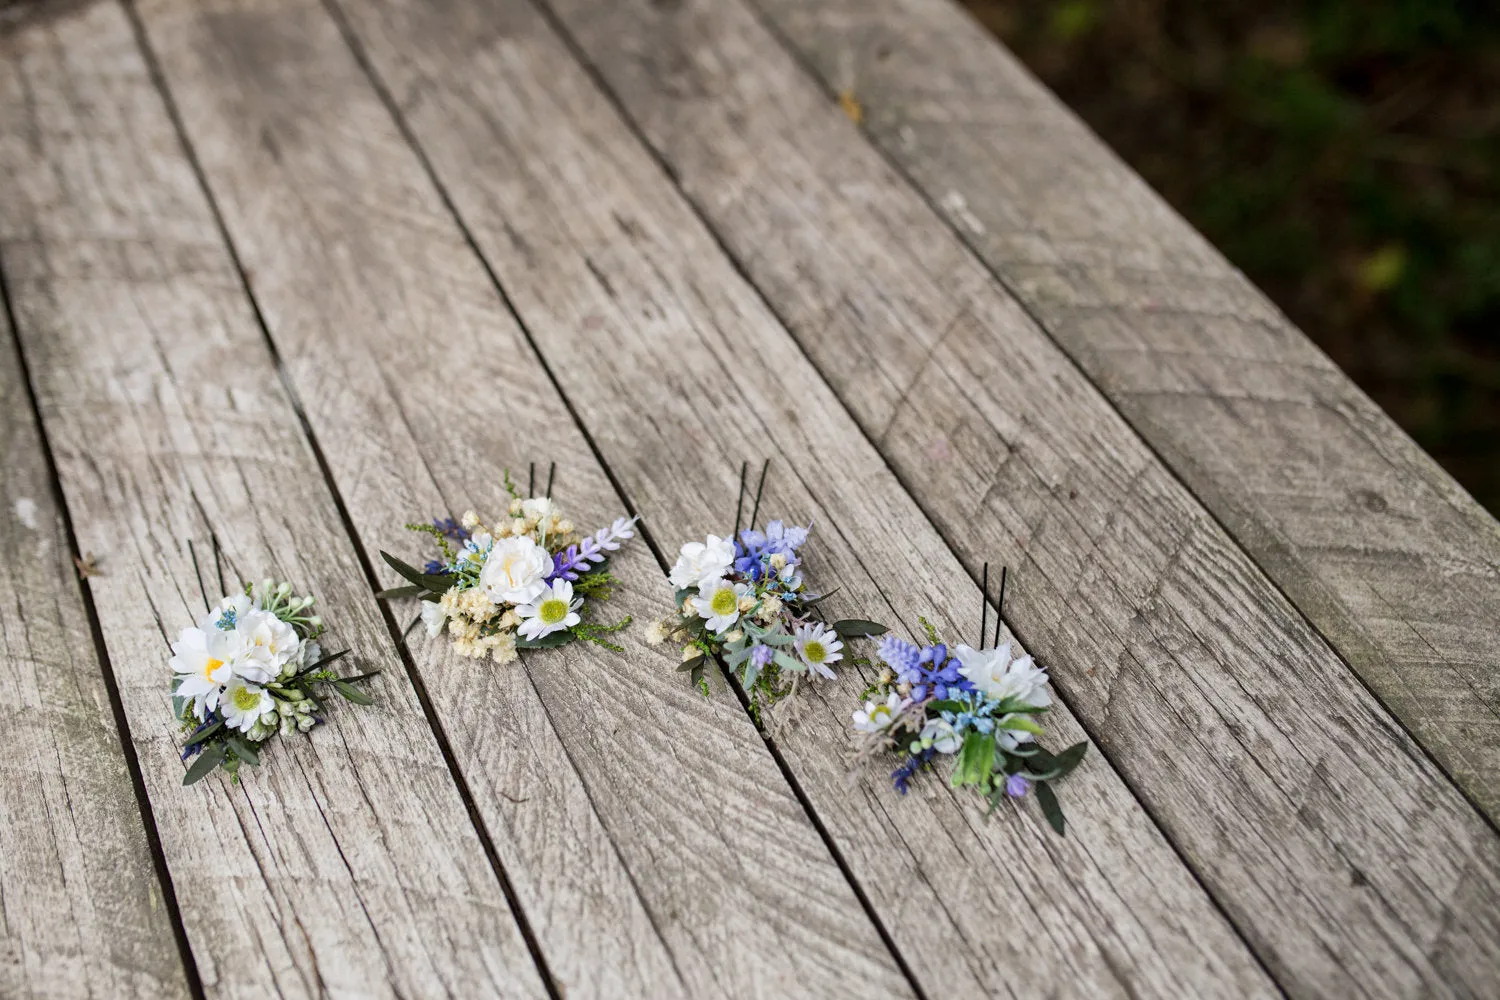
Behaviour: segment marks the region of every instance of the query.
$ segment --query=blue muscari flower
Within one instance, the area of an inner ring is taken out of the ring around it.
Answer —
[[[898,674],[914,670],[921,654],[919,647],[894,635],[887,634],[880,642],[877,648],[877,657]]]
[[[930,747],[908,757],[906,761],[892,773],[893,784],[896,791],[904,796],[909,791],[908,783],[918,770],[929,762],[936,751]]]
[[[783,583],[794,584],[798,562],[795,551],[806,541],[810,528],[794,526],[787,527],[779,519],[768,523],[764,531],[749,528],[742,531],[735,547],[736,551],[735,570],[759,582],[763,576],[777,576]],[[769,562],[774,554],[785,557],[786,563],[776,574],[771,572]]]

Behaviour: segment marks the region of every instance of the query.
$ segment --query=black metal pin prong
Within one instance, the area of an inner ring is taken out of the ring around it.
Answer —
[[[763,465],[759,480],[755,497],[749,529],[753,530],[757,522],[758,512],[762,497],[763,490],[770,461],[768,457]]]
[[[212,611],[212,605],[207,598],[206,589],[202,577],[195,549],[190,538],[187,543],[196,578],[200,589],[200,594],[205,604],[205,612]]]
[[[995,637],[993,645],[998,646],[999,642],[1007,577],[1007,567],[1002,566],[999,594],[997,600],[997,614],[995,626]]]
[[[213,546],[216,574],[221,594],[227,594],[227,589],[225,585],[222,564],[221,547],[217,537],[216,533],[211,533],[211,538]]]
[[[988,593],[988,562],[984,562],[982,573],[981,616],[981,626],[979,638],[979,648],[983,648],[986,635],[988,631],[987,625]]]
[[[743,502],[748,470],[748,461],[743,461],[741,467],[734,528],[733,539],[738,539],[743,508]]]
[[[556,466],[555,461],[549,464],[549,469],[545,496],[550,499],[552,495],[552,491]]]
[[[528,486],[527,494],[528,498],[535,496],[534,484],[535,480],[535,462],[529,463]]]

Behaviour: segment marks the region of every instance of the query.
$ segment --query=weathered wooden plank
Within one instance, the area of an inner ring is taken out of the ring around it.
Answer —
[[[812,572],[844,586],[831,613],[931,615],[952,633],[976,629],[979,591],[882,465],[881,460],[656,166],[534,10],[522,2],[476,5],[377,0],[339,5],[429,157],[605,458],[664,546],[732,520],[739,459],[777,455],[763,511],[816,520]],[[1272,988],[1110,768],[1092,759],[1067,788],[1070,836],[1059,841],[1032,812],[985,822],[983,804],[953,793],[936,778],[902,800],[879,772],[852,786],[846,775],[849,713],[867,678],[850,668],[839,683],[810,696],[803,719],[775,735],[783,755],[925,992],[937,995],[1255,995]],[[1056,720],[1058,742],[1081,735],[1064,709]],[[705,736],[686,728],[676,737],[691,747]],[[658,582],[657,613],[670,607],[668,590]]]
[[[163,890],[149,852],[146,833],[93,641],[63,520],[58,508],[7,317],[0,301],[0,465],[6,472],[0,484],[0,701],[6,716],[0,737],[0,996],[63,1000],[81,996],[161,998],[188,997],[188,984]]]
[[[1500,558],[1500,527],[1272,305],[959,8],[947,0],[751,0],[833,92],[851,87],[863,107],[865,130],[944,214],[955,228],[1440,763],[1492,817],[1500,818]]]
[[[1476,994],[1489,989],[1500,954],[1500,838],[1080,373],[739,3],[555,0],[555,10],[698,207],[976,578],[982,559],[1009,561],[1015,572],[1010,622],[1056,672],[1072,706],[1283,984],[1300,995]],[[760,357],[748,336],[737,342],[732,377],[749,378],[768,368],[780,381],[801,364],[791,347]],[[769,378],[757,395],[778,418],[788,391]],[[821,486],[832,475],[827,458],[804,473]],[[501,232],[493,253],[511,253]]]
[[[543,987],[508,904],[400,661],[211,219],[119,6],[102,2],[7,37],[0,86],[0,172],[9,180],[0,207],[0,250],[23,344],[79,546],[100,555],[107,572],[89,583],[204,989],[212,996],[541,996]],[[335,707],[310,739],[277,744],[237,787],[216,776],[185,789],[167,686],[166,635],[203,612],[187,540],[206,552],[212,530],[224,542],[228,574],[281,575],[317,593],[334,641],[350,646],[361,667],[384,671],[369,683],[375,707]]]
[[[140,12],[282,357],[366,550],[417,551],[401,524],[437,512],[502,503],[501,467],[558,461],[557,496],[584,524],[619,516],[622,503],[472,250],[324,8],[312,0],[146,0]],[[620,637],[628,652],[617,656],[584,644],[528,657],[524,667],[474,663],[425,638],[414,642],[419,669],[549,963],[568,996],[900,996],[909,990],[891,955],[747,717],[732,696],[707,701],[685,689],[666,652],[644,646],[639,629]],[[609,615],[651,616],[662,589],[661,569],[641,543],[611,563],[625,583],[607,606]]]

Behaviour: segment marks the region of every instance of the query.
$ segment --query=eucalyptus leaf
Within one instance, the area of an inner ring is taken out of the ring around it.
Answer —
[[[343,680],[335,680],[331,682],[337,692],[350,702],[360,705],[373,705],[374,701],[369,695]]]
[[[223,762],[225,755],[225,750],[222,744],[215,743],[204,750],[187,771],[183,780],[183,786],[189,786],[200,780],[216,768]]]
[[[811,608],[824,601],[838,592],[842,589],[837,587],[832,590],[812,598],[806,600],[796,599],[796,603],[804,610]]]
[[[690,672],[700,668],[704,665],[706,657],[701,653],[691,658],[684,661],[676,668],[678,672]]]
[[[774,654],[774,662],[783,670],[794,673],[805,671],[807,669],[804,664],[788,655],[787,653],[777,650]]]
[[[340,678],[344,683],[352,683],[368,679],[379,675],[380,671],[376,670]]]
[[[1045,782],[1040,782],[1035,785],[1036,795],[1044,815],[1048,822],[1059,835],[1065,835],[1065,819],[1059,803],[1049,784]]]
[[[750,660],[745,669],[743,680],[743,686],[748,690],[754,687],[756,681],[761,675],[762,668],[757,664]]]
[[[412,584],[378,591],[375,595],[377,599],[386,600],[393,600],[419,596],[429,593],[428,588]]]
[[[313,663],[299,670],[295,676],[301,676],[310,673],[338,660],[349,654],[352,650],[346,649],[336,653],[330,654],[322,657]]]
[[[240,760],[253,766],[260,766],[260,761],[259,753],[250,741],[238,735],[229,735],[224,741]]]
[[[859,619],[843,619],[833,623],[832,628],[843,638],[869,637],[881,635],[888,631],[887,627],[878,623]]]
[[[210,738],[223,728],[223,721],[218,721],[197,733],[184,743],[184,749],[194,746]]]
[[[543,649],[560,647],[575,639],[575,634],[568,630],[559,630],[536,639],[518,638],[515,645],[519,649]]]
[[[427,591],[441,596],[452,584],[452,579],[446,574],[426,574],[382,550],[380,554],[386,563],[404,578]]]

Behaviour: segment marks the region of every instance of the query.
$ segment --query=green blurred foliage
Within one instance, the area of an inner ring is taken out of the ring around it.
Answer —
[[[1110,144],[1264,290],[1401,424],[1491,510],[1500,513],[1500,149],[1500,6],[1456,0],[1377,0],[1230,4],[1143,0],[966,0],[977,14]]]

